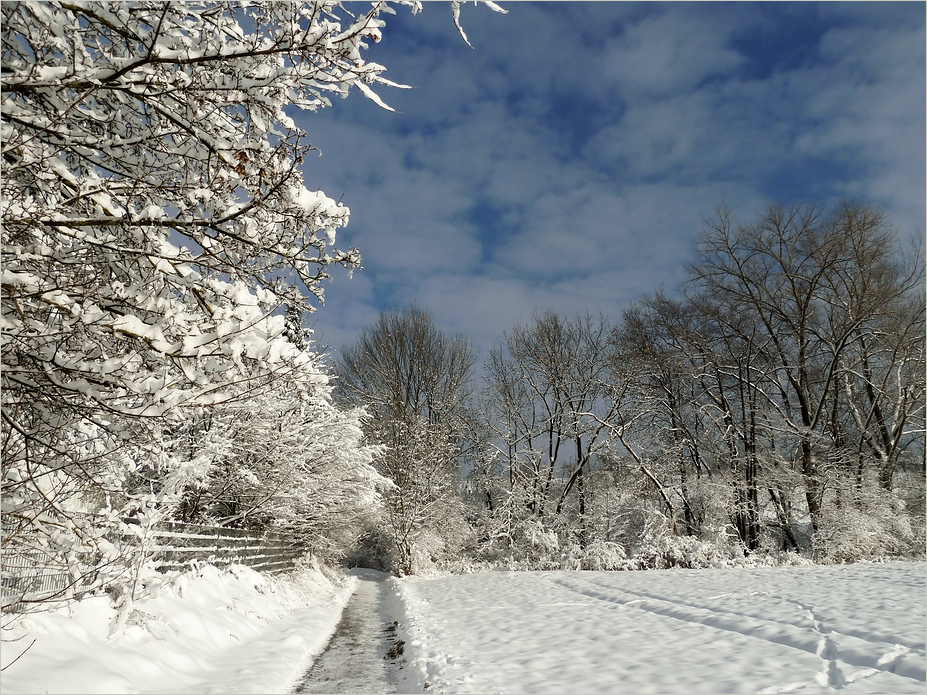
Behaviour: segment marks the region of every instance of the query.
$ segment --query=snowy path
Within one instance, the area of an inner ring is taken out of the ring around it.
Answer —
[[[924,602],[927,568],[923,562],[878,565],[643,572],[484,572],[460,577],[414,578],[399,581],[400,635],[406,640],[403,691],[510,693],[594,692],[599,693],[924,693],[927,688],[927,613]]]
[[[355,591],[346,606],[334,634],[326,648],[293,691],[303,693],[395,693],[394,663],[400,652],[395,637],[395,622],[387,613],[385,574],[371,570],[352,570],[352,574],[358,579]]]

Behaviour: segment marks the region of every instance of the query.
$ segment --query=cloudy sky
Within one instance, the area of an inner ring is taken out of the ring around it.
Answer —
[[[744,219],[757,215],[769,202],[830,204],[849,196],[885,210],[903,235],[923,235],[925,216],[925,13],[923,2],[731,3],[503,2],[507,16],[467,4],[460,15],[473,49],[460,40],[446,3],[428,3],[418,16],[401,6],[387,22],[381,43],[370,46],[370,58],[386,66],[388,79],[416,87],[412,90],[378,89],[382,98],[400,113],[387,112],[357,94],[299,122],[323,154],[306,162],[306,186],[320,189],[351,207],[351,225],[340,233],[339,247],[358,246],[365,270],[350,278],[336,271],[326,290],[326,303],[313,318],[317,342],[335,350],[349,343],[384,310],[415,301],[431,311],[441,329],[466,335],[483,355],[515,321],[529,319],[534,307],[550,307],[569,315],[590,311],[617,319],[632,300],[658,289],[672,290],[683,277],[704,219],[725,203]]]

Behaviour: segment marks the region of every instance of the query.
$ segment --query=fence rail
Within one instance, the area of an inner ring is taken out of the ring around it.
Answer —
[[[259,534],[245,530],[206,526],[176,522],[165,522],[149,533],[149,539],[154,542],[150,550],[159,570],[183,568],[196,561],[223,566],[234,563],[246,565],[263,572],[276,573],[292,569],[299,558],[305,555],[306,551],[294,545],[292,538],[283,533],[271,532]]]
[[[209,564],[222,567],[234,564],[242,564],[262,572],[273,574],[292,570],[308,550],[296,544],[291,536],[277,532],[259,533],[252,531],[177,522],[161,522],[136,534],[121,534],[111,539],[125,547],[141,561],[152,561],[159,572],[191,569],[198,564]],[[78,598],[97,585],[97,568],[90,567],[83,574],[74,572],[61,558],[54,557],[37,547],[4,547],[0,560],[2,564],[0,583],[2,587],[2,606],[4,611],[20,612],[28,606]]]

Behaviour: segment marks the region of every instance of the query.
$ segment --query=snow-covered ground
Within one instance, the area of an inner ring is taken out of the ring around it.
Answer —
[[[407,664],[403,667],[400,691],[455,692],[506,693],[817,693],[826,692],[925,693],[926,589],[927,565],[919,562],[866,565],[627,572],[490,572],[459,576],[392,580]]]
[[[819,693],[828,692],[925,693],[927,677],[927,563],[890,563],[868,565],[628,572],[486,572],[467,575],[389,579],[366,598],[377,618],[358,630],[357,639],[382,639],[382,625],[400,621],[395,636],[403,642],[399,673],[367,680],[401,692],[562,693]],[[4,693],[281,693],[307,683],[303,677],[334,631],[349,593],[360,583],[374,584],[361,570],[340,582],[311,567],[288,579],[265,578],[243,567],[224,572],[208,567],[195,574],[150,580],[122,625],[108,597],[92,598],[55,613],[31,615],[3,633],[2,662],[0,681]]]
[[[286,693],[301,677],[331,636],[357,579],[331,580],[317,568],[307,568],[287,579],[266,577],[242,566],[224,572],[208,566],[196,573],[146,578],[144,590],[121,622],[112,601],[106,596],[90,598],[53,612],[27,616],[2,633],[0,688],[6,693]]]

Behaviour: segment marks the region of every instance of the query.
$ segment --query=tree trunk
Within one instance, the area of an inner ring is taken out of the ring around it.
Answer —
[[[587,543],[587,534],[586,521],[584,476],[581,468],[577,481],[579,504],[580,526],[580,547],[585,550]]]
[[[791,528],[791,521],[787,510],[785,507],[781,494],[777,494],[776,490],[771,487],[768,490],[779,520],[779,524],[782,529],[789,544],[794,551],[799,551],[799,546]]]
[[[822,511],[822,493],[819,475],[813,455],[813,446],[809,439],[803,437],[801,442],[802,470],[805,487],[805,495],[812,526],[813,532],[817,533],[820,527],[820,522]]]

